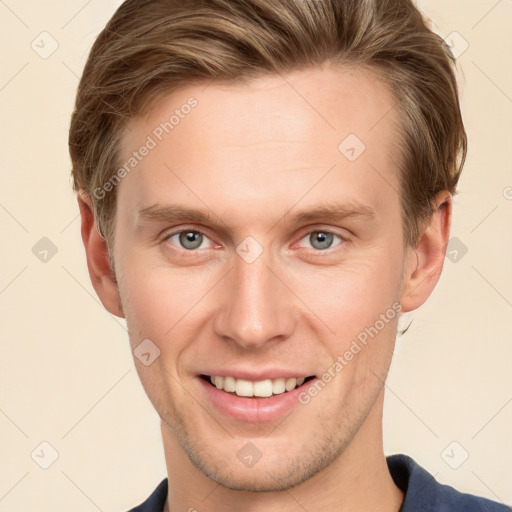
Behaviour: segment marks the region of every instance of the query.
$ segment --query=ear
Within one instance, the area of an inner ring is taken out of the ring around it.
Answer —
[[[77,197],[80,210],[81,220],[81,234],[85,249],[88,269],[92,284],[97,294],[105,308],[111,313],[124,319],[124,315],[118,293],[117,283],[114,271],[110,265],[110,259],[107,245],[99,230],[94,214],[94,210],[90,198],[84,193],[78,192]]]
[[[434,214],[422,225],[416,246],[407,248],[406,262],[400,302],[403,312],[415,310],[425,302],[434,289],[440,277],[443,267],[450,231],[453,205],[451,194],[447,191],[441,191],[434,200]]]

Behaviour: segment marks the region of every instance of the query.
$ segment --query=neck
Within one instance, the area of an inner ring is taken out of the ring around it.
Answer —
[[[252,512],[318,512],[328,510],[359,512],[374,510],[381,512],[398,512],[403,501],[404,494],[395,484],[389,472],[382,445],[382,419],[383,393],[381,393],[365,421],[350,443],[332,463],[303,483],[285,491],[277,492],[257,492],[233,490],[222,486],[206,476],[192,464],[169,428],[162,422],[162,431],[169,482],[169,488],[164,512],[190,511],[233,512],[243,509]]]

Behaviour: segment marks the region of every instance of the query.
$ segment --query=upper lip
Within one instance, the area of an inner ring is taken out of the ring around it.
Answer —
[[[236,368],[232,368],[228,369],[212,369],[201,372],[202,375],[213,376],[220,376],[224,377],[229,376],[238,379],[243,379],[253,381],[260,381],[268,379],[274,380],[280,378],[290,378],[294,377],[299,378],[303,377],[304,378],[315,375],[313,372],[309,373],[297,370],[283,369],[272,369],[260,370]]]

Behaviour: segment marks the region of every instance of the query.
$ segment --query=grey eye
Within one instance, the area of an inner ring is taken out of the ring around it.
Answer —
[[[333,239],[333,235],[331,233],[327,233],[322,231],[319,231],[310,233],[310,242],[313,247],[317,249],[325,249],[329,248],[332,243]]]
[[[198,231],[184,230],[167,236],[165,239],[176,245],[176,242],[172,239],[178,236],[178,245],[187,250],[192,251],[199,248],[203,242],[205,238],[203,234]]]
[[[163,240],[171,245],[176,247],[180,250],[186,250],[190,252],[200,249],[212,248],[212,243],[208,236],[200,231],[189,229],[185,229],[183,230],[177,231],[166,236]]]
[[[317,231],[313,231],[304,237],[308,242],[312,248],[319,250],[323,250],[327,249],[331,247],[335,238],[339,238],[339,242],[335,246],[342,242],[342,238],[338,235],[334,233],[327,231],[323,231],[319,230]]]
[[[200,247],[202,243],[203,239],[203,235],[201,233],[193,231],[183,231],[178,234],[179,236],[179,241],[182,247],[188,250],[194,250]]]

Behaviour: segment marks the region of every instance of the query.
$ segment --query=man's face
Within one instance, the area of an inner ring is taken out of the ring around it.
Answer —
[[[151,138],[156,144],[118,186],[114,258],[120,295],[133,351],[147,338],[160,350],[160,356],[147,366],[135,360],[143,386],[163,421],[167,443],[184,450],[194,465],[215,481],[233,489],[280,490],[307,480],[335,460],[349,445],[379,439],[384,381],[390,364],[396,332],[404,259],[399,190],[396,114],[392,96],[380,81],[356,69],[323,67],[281,76],[259,78],[248,86],[196,85],[184,88],[162,99],[146,117],[132,119],[124,136],[121,164]],[[295,390],[270,397],[240,397],[212,386],[201,375],[241,377],[251,381],[316,376]],[[140,213],[165,207],[205,211],[209,220],[190,216],[171,218]],[[193,96],[198,103],[167,134],[157,128]],[[329,206],[349,215],[299,216]],[[322,377],[330,369],[331,379]]]

